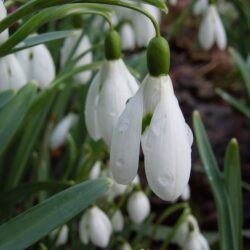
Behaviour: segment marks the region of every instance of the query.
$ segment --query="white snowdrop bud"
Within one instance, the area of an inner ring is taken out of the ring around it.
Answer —
[[[4,2],[2,1],[0,1],[0,21],[6,17],[7,15],[7,11],[4,5]],[[5,30],[0,33],[0,45],[5,42],[8,38],[9,34],[8,29]]]
[[[219,47],[218,48],[222,50],[226,48],[227,44],[227,40],[225,30],[222,22],[218,13],[217,9],[215,5],[210,5],[207,10],[203,17],[199,30],[198,36],[200,44],[203,49],[208,50],[215,44]]]
[[[141,224],[148,216],[150,212],[150,203],[148,198],[145,194],[145,193],[141,191],[136,191],[138,192],[135,192],[129,197],[127,205],[127,210],[131,220],[136,224]]]
[[[129,23],[125,23],[121,28],[120,32],[122,41],[122,48],[125,50],[131,50],[135,49],[136,45],[135,36],[134,31],[132,27]]]
[[[79,227],[79,232],[81,241],[85,244],[89,244],[89,241],[93,243],[96,246],[104,248],[108,245],[112,231],[112,225],[109,219],[105,213],[100,209],[97,207],[93,207],[86,212],[81,219]]]
[[[74,113],[70,113],[60,121],[53,131],[51,136],[50,145],[52,150],[57,148],[65,144],[68,135],[70,130],[75,123],[76,123],[78,118],[77,117]]]
[[[136,42],[139,47],[143,47],[147,46],[149,42],[155,35],[155,30],[150,20],[144,15],[137,13],[135,16],[134,14],[132,18],[132,22],[135,32]],[[161,18],[161,14],[159,9],[151,5],[145,4],[140,4],[140,7],[147,11],[155,18],[159,25]]]
[[[185,250],[209,250],[210,248],[208,243],[206,239],[201,233],[194,231],[195,232],[191,232],[187,238],[185,244],[184,244],[182,249]]]
[[[205,12],[208,7],[208,0],[200,0],[196,1],[196,2],[193,8],[193,14],[195,15],[199,15]]]
[[[90,180],[96,179],[100,176],[101,172],[101,163],[102,165],[101,161],[97,161],[93,166],[90,172],[89,178],[92,179]]]
[[[123,230],[124,224],[124,219],[122,214],[120,210],[117,210],[113,215],[111,219],[113,230],[113,231],[117,232],[121,232]]]
[[[191,193],[190,188],[190,187],[191,186],[187,185],[184,190],[182,194],[181,195],[181,199],[185,201],[189,200],[190,198]]]
[[[56,239],[56,246],[61,246],[66,244],[68,240],[69,229],[67,225],[64,225],[60,228],[58,228],[54,230],[50,233],[50,237],[53,239],[57,238]]]
[[[82,31],[80,30],[76,30],[74,36],[67,37],[64,42],[63,46],[61,49],[61,66],[65,65],[69,57],[76,45],[77,45],[77,47],[73,56],[72,59],[75,59],[83,53],[90,49],[92,45],[91,44],[89,39],[86,35],[84,36],[80,39]],[[74,77],[75,80],[82,84],[85,84],[90,80],[92,73],[91,71],[87,71],[76,74]],[[79,67],[92,63],[93,57],[92,52],[89,52],[83,56],[79,59],[75,65],[76,68]]]
[[[55,76],[55,67],[54,62],[50,53],[46,46],[42,44],[35,46],[21,51],[16,53],[16,56],[22,68],[26,75],[28,81],[34,80],[37,81],[39,88],[44,89],[54,80]]]
[[[0,77],[1,75],[0,82],[0,91],[2,91],[10,89],[18,89],[24,86],[27,82],[26,76],[25,75],[18,61],[15,56],[16,55],[11,54],[10,55],[0,58]]]
[[[119,248],[119,250],[132,250],[132,248],[129,243],[126,242],[122,244]]]

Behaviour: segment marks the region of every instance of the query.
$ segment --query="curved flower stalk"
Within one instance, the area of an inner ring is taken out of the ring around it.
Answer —
[[[4,2],[2,1],[0,1],[0,21],[6,17],[7,15],[7,11],[4,5]],[[4,30],[4,31],[0,33],[0,45],[8,39],[9,35],[8,29]]]
[[[37,81],[38,85],[40,89],[44,89],[54,80],[55,76],[55,67],[53,59],[49,51],[45,45],[41,44],[21,51],[15,54],[22,68],[26,75],[28,81],[34,80]]]
[[[148,198],[143,191],[136,191],[129,197],[127,205],[127,209],[130,219],[136,224],[141,224],[147,218],[150,213],[150,203]]]
[[[205,12],[208,7],[208,0],[200,0],[196,1],[196,2],[193,8],[193,14],[196,15],[200,15]]]
[[[95,77],[89,88],[86,100],[85,113],[85,117],[87,129],[92,139],[97,140],[102,138],[110,148],[113,129],[117,122],[120,115],[124,109],[127,101],[138,89],[138,84],[135,78],[129,72],[121,58],[120,51],[120,39],[118,33],[112,30],[105,41],[106,45],[106,59],[97,75]],[[108,54],[113,53],[108,50],[114,50],[113,52],[118,54],[113,56]],[[114,46],[113,41],[116,45]]]
[[[64,43],[61,49],[61,66],[64,66],[68,59],[70,55],[73,51],[76,45],[77,47],[74,54],[73,53],[72,59],[75,59],[82,54],[91,48],[91,44],[89,39],[86,35],[84,36],[80,39],[82,32],[81,30],[76,30],[74,36],[71,36],[65,39]],[[75,80],[82,84],[85,84],[91,79],[92,73],[91,71],[84,71],[86,72],[79,73],[74,76]],[[79,59],[75,65],[75,67],[79,67],[83,66],[92,62],[93,58],[92,52],[89,52],[83,56]],[[78,41],[80,42],[77,46]]]
[[[52,132],[51,138],[50,141],[50,146],[52,150],[56,149],[65,144],[66,141],[70,130],[78,120],[77,115],[73,113],[70,113],[62,119],[54,129]]]
[[[18,89],[24,86],[27,82],[27,80],[24,72],[18,61],[15,56],[16,55],[11,54],[10,55],[0,58],[0,91],[4,91],[10,89]]]
[[[116,232],[121,232],[123,230],[124,226],[124,218],[120,210],[116,210],[111,219],[113,231]]]
[[[54,230],[50,233],[50,236],[52,239],[56,239],[56,246],[61,246],[66,244],[68,240],[69,229],[67,225],[64,225],[60,228],[58,228]]]
[[[105,213],[100,209],[97,207],[93,207],[88,210],[85,213],[82,217],[79,226],[79,232],[81,241],[85,244],[89,244],[89,241],[96,246],[104,248],[108,245],[112,231],[112,225],[109,219]]]
[[[200,231],[197,220],[191,215],[189,215],[186,219],[180,226],[177,231],[175,235],[174,241],[179,245],[181,246],[183,250],[209,250],[210,248],[208,243],[204,236],[200,233]]]
[[[217,10],[216,6],[212,4],[212,5],[209,6],[207,10],[204,14],[199,30],[198,37],[200,44],[203,49],[208,50],[215,44],[219,47],[218,48],[222,50],[226,48],[227,44],[227,39],[224,27]]]
[[[138,168],[140,145],[142,141],[142,147],[145,159],[145,165],[146,175],[149,185],[155,194],[165,200],[172,201],[177,199],[183,192],[188,182],[191,169],[191,146],[193,139],[192,133],[185,121],[177,100],[175,96],[171,80],[168,74],[169,64],[169,48],[165,39],[161,37],[156,37],[150,42],[148,50],[148,60],[149,74],[145,79],[134,97],[130,99],[115,128],[113,133],[110,159],[111,170],[115,180],[119,183],[126,184],[133,180],[136,175]],[[142,126],[147,128],[142,131]]]

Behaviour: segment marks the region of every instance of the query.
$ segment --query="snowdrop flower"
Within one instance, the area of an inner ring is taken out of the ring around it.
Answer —
[[[76,30],[74,36],[67,37],[65,40],[63,45],[61,49],[61,66],[65,65],[72,51],[75,47],[79,40],[79,43],[73,56],[72,59],[75,59],[83,53],[91,48],[91,44],[89,39],[86,35],[84,36],[80,39],[82,32],[81,30]],[[82,84],[83,84],[87,83],[90,79],[92,74],[91,71],[86,71],[76,74],[74,77],[75,80]],[[88,53],[81,57],[77,62],[74,67],[79,67],[92,63],[93,57],[92,52],[88,52]]]
[[[52,150],[56,149],[61,146],[65,144],[68,135],[70,130],[75,123],[76,123],[78,118],[77,117],[75,114],[71,113],[70,113],[60,121],[53,131],[51,136],[50,145]]]
[[[139,47],[143,47],[147,46],[149,41],[155,36],[155,30],[150,20],[144,15],[140,13],[133,15],[132,21],[135,32],[136,40],[137,44]],[[147,11],[155,18],[158,23],[160,23],[161,15],[160,10],[157,8],[151,5],[145,4],[140,4],[140,7]]]
[[[181,195],[181,199],[185,201],[186,201],[190,199],[190,195],[191,191],[190,192],[190,187],[191,186],[187,185],[184,190],[182,194]]]
[[[37,81],[39,88],[44,89],[54,80],[55,76],[55,66],[51,55],[49,51],[45,45],[41,44],[21,51],[15,54],[22,68],[26,75],[28,81],[35,80]]]
[[[198,37],[200,44],[203,49],[208,50],[215,44],[219,47],[218,48],[222,50],[226,48],[227,44],[227,40],[225,31],[224,27],[217,10],[216,6],[212,4],[208,8],[206,12],[203,17],[199,30]]]
[[[134,31],[132,27],[129,23],[125,23],[121,28],[120,32],[122,41],[122,49],[127,50],[131,50],[135,49],[136,45],[135,36]]]
[[[193,8],[193,14],[195,15],[199,15],[205,12],[208,7],[208,0],[200,0],[196,1],[196,2]]]
[[[104,248],[108,245],[112,231],[112,225],[109,219],[105,213],[100,209],[98,207],[94,207],[92,208],[91,208],[82,216],[79,227],[79,232],[81,241],[85,244],[88,244],[90,240],[95,246],[96,246]]]
[[[116,31],[110,31],[105,41],[106,55],[106,59],[98,73],[91,84],[87,94],[85,110],[85,118],[87,129],[90,135],[94,140],[103,139],[105,143],[109,146],[111,145],[111,139],[114,126],[115,126],[120,115],[124,109],[127,101],[137,91],[138,87],[137,81],[129,72],[121,58],[120,49],[120,37]]]
[[[101,172],[101,161],[97,161],[93,166],[90,172],[89,178],[92,180],[96,179],[100,176]]]
[[[136,224],[141,224],[148,216],[150,212],[150,203],[148,198],[143,191],[136,191],[129,197],[127,205],[127,210],[131,220]]]
[[[68,240],[69,229],[67,225],[64,225],[60,228],[58,228],[54,230],[50,233],[50,237],[53,239],[57,238],[56,242],[56,246],[61,246],[66,244]]]
[[[7,15],[7,11],[4,5],[4,2],[2,1],[0,1],[0,21],[6,17]],[[6,29],[0,33],[0,45],[5,42],[8,38],[9,34],[8,29]]]
[[[111,219],[113,230],[115,232],[121,232],[123,230],[124,224],[124,219],[122,214],[120,210],[117,210],[113,215]]]
[[[203,235],[197,232],[192,232],[187,239],[185,244],[182,249],[185,250],[209,250],[210,248],[207,241]]]
[[[0,84],[0,91],[4,91],[10,89],[18,89],[24,86],[27,82],[26,76],[25,75],[18,61],[15,56],[16,55],[11,54],[4,57],[0,58],[0,77],[1,75]]]
[[[132,250],[132,248],[129,243],[125,242],[126,243],[123,243],[119,249],[120,250]]]
[[[171,79],[168,74],[169,64],[169,48],[165,39],[161,37],[156,37],[150,42],[147,53],[149,74],[145,79],[134,97],[129,100],[124,111],[120,117],[113,133],[110,157],[110,163],[113,176],[116,181],[121,184],[127,184],[135,178],[138,168],[140,145],[141,140],[144,154],[146,175],[149,185],[155,194],[165,200],[172,201],[177,199],[183,192],[188,182],[191,169],[191,146],[193,139],[192,133],[185,121],[174,92]],[[142,125],[144,126],[146,121],[150,121],[147,127],[142,132]]]

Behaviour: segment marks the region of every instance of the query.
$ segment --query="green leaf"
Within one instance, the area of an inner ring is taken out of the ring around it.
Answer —
[[[12,90],[8,90],[6,91],[0,92],[0,109],[1,109],[13,98],[16,93],[16,91]]]
[[[167,10],[168,10],[166,5],[164,1],[160,0],[136,0],[138,1],[150,4],[159,8],[167,12]]]
[[[108,189],[111,183],[106,179],[98,179],[96,180],[84,182],[67,189],[53,196],[23,213],[6,223],[0,226],[0,250],[11,250],[18,249],[23,249],[31,245],[46,235],[52,230],[68,221],[81,212],[98,198],[101,197]]]
[[[238,248],[239,250],[243,249],[242,240],[242,230],[243,220],[242,216],[243,212],[242,201],[242,194],[241,173],[240,156],[239,151],[239,147],[236,139],[232,139],[229,144],[226,151],[224,167],[225,184],[229,195],[229,199],[231,204],[233,216],[235,234],[238,244]]]
[[[23,87],[11,101],[1,110],[0,111],[0,122],[1,120],[0,127],[0,156],[4,150],[8,145],[17,130],[22,122],[24,117],[26,114],[35,96],[36,92],[36,86],[33,84],[28,84]]]
[[[246,117],[250,118],[250,107],[248,107],[239,101],[231,95],[230,94],[226,92],[221,89],[217,88],[216,91],[217,94],[226,101],[230,104],[236,109],[245,115]]]
[[[227,191],[225,187],[224,179],[223,179],[213,152],[210,144],[203,124],[199,114],[196,110],[193,114],[193,123],[197,144],[201,159],[202,159],[203,165],[211,187],[212,189],[215,200],[218,213],[218,222],[220,238],[220,250],[238,250],[236,240],[234,236],[233,223],[233,218],[232,210]]]
[[[229,48],[229,51],[234,60],[238,67],[243,78],[245,85],[246,90],[249,98],[250,98],[250,71],[241,55],[233,48],[231,48],[233,47]]]

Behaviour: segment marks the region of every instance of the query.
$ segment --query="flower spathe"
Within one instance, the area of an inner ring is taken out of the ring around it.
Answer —
[[[199,30],[198,36],[200,44],[203,49],[208,50],[215,44],[219,47],[218,48],[222,50],[226,48],[227,44],[227,39],[224,27],[217,10],[216,6],[212,4],[208,7],[206,12],[204,14]]]
[[[113,129],[117,122],[120,115],[124,109],[127,101],[137,91],[138,87],[137,81],[130,73],[126,67],[122,59],[118,59],[116,60],[105,60],[100,70],[94,79],[89,88],[86,100],[85,113],[85,118],[87,129],[90,135],[94,140],[103,139],[105,143],[109,146],[111,145],[111,140]]]
[[[4,57],[0,58],[0,77],[1,75],[0,82],[0,91],[4,91],[10,89],[18,89],[24,86],[27,82],[27,80],[24,72],[14,54],[11,54]]]
[[[28,81],[34,80],[37,81],[38,85],[40,89],[44,89],[54,80],[55,76],[55,67],[54,62],[50,53],[46,46],[42,44],[35,46],[21,51],[15,54],[23,70],[24,71]]]
[[[114,130],[111,149],[111,158],[110,163],[113,176],[118,183],[125,184],[133,180],[137,172],[139,159],[140,142],[142,142],[142,147],[145,159],[145,167],[146,175],[149,185],[155,194],[165,200],[172,201],[177,199],[183,192],[188,182],[191,169],[191,146],[193,139],[192,133],[185,121],[177,100],[174,93],[171,78],[167,75],[153,77],[148,75],[145,79],[134,97],[130,99]],[[142,126],[143,117],[152,117],[149,125],[143,133]]]
[[[87,211],[82,217],[79,226],[79,232],[81,241],[85,244],[88,244],[90,240],[95,246],[96,246],[104,248],[108,245],[112,231],[112,225],[109,219],[105,213],[100,209],[98,207],[94,207],[87,210]]]

